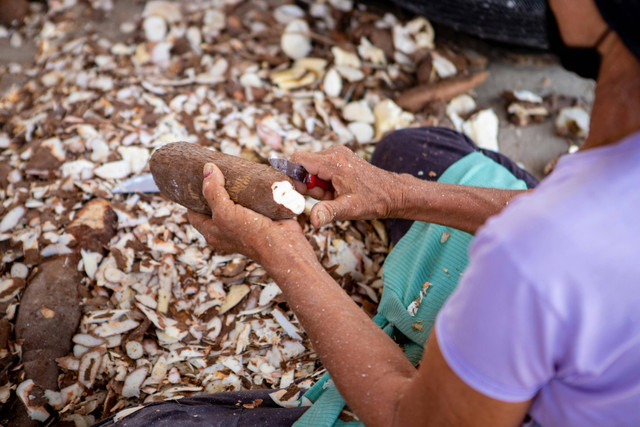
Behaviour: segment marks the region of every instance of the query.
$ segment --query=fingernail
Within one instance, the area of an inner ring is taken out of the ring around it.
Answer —
[[[204,178],[206,178],[212,174],[213,172],[213,164],[209,163],[206,163],[204,166],[203,172],[204,174]]]
[[[321,210],[317,213],[319,227],[325,225],[326,219],[325,213]]]

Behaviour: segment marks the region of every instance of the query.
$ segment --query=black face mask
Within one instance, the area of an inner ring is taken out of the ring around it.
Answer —
[[[601,56],[597,49],[607,35],[611,31],[608,29],[604,32],[593,47],[571,47],[566,45],[562,39],[556,19],[551,9],[547,3],[546,14],[546,27],[550,51],[559,57],[561,63],[564,68],[577,74],[584,78],[597,79],[599,72],[601,60]]]

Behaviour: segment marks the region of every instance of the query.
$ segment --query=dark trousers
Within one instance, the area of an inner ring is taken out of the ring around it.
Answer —
[[[268,395],[275,390],[250,390],[252,391],[231,392],[187,397],[177,400],[150,403],[144,408],[122,419],[116,425],[110,417],[98,423],[95,427],[117,426],[126,427],[152,427],[226,426],[249,427],[261,426],[278,427],[291,426],[308,408],[281,408]],[[506,157],[498,153],[478,148],[468,137],[449,129],[430,127],[397,130],[383,138],[378,144],[372,158],[372,163],[377,166],[398,173],[407,173],[422,179],[436,181],[449,166],[471,152],[480,151],[508,169],[518,178],[524,180],[531,189],[537,184],[537,180]],[[413,221],[392,219],[387,222],[390,238],[395,243],[407,232]],[[257,400],[263,400],[260,404],[256,405]]]

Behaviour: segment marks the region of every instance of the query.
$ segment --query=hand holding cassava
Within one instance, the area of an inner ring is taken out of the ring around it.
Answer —
[[[294,220],[286,220],[274,221],[267,217],[233,202],[224,187],[225,179],[219,168],[214,163],[207,163],[204,168],[203,194],[209,205],[212,212],[211,216],[200,214],[190,210],[188,214],[188,220],[205,238],[208,244],[218,250],[229,253],[241,253],[261,263],[268,271],[270,267],[277,267],[278,259],[284,259],[279,254],[283,250],[303,255],[315,256],[298,223]]]
[[[317,175],[320,179],[330,180],[334,189],[332,193],[317,187],[307,190],[307,194],[322,200],[314,206],[311,212],[311,222],[314,227],[318,227],[335,220],[384,218],[391,216],[395,209],[400,206],[401,193],[398,188],[398,175],[394,173],[375,167],[344,146],[338,146],[316,153],[293,153],[292,160],[303,165],[309,173]]]

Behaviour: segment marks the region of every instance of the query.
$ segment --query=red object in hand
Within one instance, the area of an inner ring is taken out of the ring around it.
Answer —
[[[317,186],[325,190],[332,191],[333,189],[331,182],[321,179],[316,175],[310,174],[302,165],[285,159],[276,158],[272,158],[268,160],[274,168],[284,173],[288,176],[301,182],[306,184],[307,188],[311,189]]]
[[[305,183],[308,189],[311,189],[317,186],[324,189],[325,190],[332,190],[332,187],[331,182],[319,178],[315,175],[307,174],[307,176],[303,182]]]

